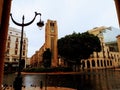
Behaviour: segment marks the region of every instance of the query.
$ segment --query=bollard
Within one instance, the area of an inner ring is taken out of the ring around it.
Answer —
[[[20,77],[16,77],[14,83],[13,81],[13,86],[14,90],[22,90],[22,77],[18,76]]]

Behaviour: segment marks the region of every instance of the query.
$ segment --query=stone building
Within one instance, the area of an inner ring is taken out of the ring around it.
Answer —
[[[103,33],[107,30],[108,30],[112,29],[110,27],[106,27],[102,26],[103,27],[98,27],[88,31],[90,33],[95,35],[99,37],[100,41],[101,41],[102,51],[98,53],[96,52],[95,52],[91,55],[89,59],[85,60],[83,60],[80,62],[84,65],[80,68],[84,67],[84,69],[100,69],[109,68],[113,68],[120,67],[120,35],[116,36],[116,41],[106,42],[104,41],[104,37]]]
[[[21,30],[15,29],[17,28],[9,27],[7,39],[6,46],[5,61],[5,65],[4,63],[5,67],[4,65],[5,69],[5,71],[8,70],[8,69],[13,71],[17,69],[19,60],[20,52],[20,46],[21,34]],[[22,54],[22,60],[23,58],[26,62],[27,58],[28,46],[28,38],[27,38],[25,33],[23,33],[23,39]]]
[[[54,67],[56,67],[58,62],[56,61],[58,61],[57,48],[58,33],[57,22],[52,20],[47,20],[47,22],[45,28],[45,42],[41,48],[37,51],[36,51],[34,55],[32,55],[32,57],[30,59],[30,63],[32,67],[41,67],[43,62],[42,63],[43,59],[42,61],[42,55],[44,51],[48,48],[49,48],[52,54],[51,66]]]

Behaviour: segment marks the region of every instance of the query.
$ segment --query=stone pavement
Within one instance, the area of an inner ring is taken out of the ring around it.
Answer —
[[[40,89],[40,87],[22,87],[22,90],[76,90],[76,89],[69,88],[57,87],[46,87],[48,88],[42,87],[44,88]],[[15,90],[11,87],[6,87],[8,88],[2,89],[3,90]]]

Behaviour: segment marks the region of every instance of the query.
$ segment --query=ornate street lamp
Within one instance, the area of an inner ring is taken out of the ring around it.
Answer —
[[[14,82],[13,85],[15,90],[21,90],[22,88],[22,81],[21,70],[21,66],[20,62],[22,58],[22,51],[23,37],[24,27],[29,25],[33,23],[37,15],[40,15],[40,20],[37,24],[38,27],[42,28],[44,26],[44,22],[42,21],[41,20],[41,13],[39,13],[35,12],[35,16],[34,16],[33,20],[29,21],[31,22],[25,23],[24,22],[24,14],[22,18],[22,23],[19,23],[14,20],[12,16],[12,14],[10,14],[12,20],[14,24],[18,25],[16,26],[21,26],[22,28],[21,35],[20,48],[19,62],[18,68],[18,72],[17,77],[16,77]]]

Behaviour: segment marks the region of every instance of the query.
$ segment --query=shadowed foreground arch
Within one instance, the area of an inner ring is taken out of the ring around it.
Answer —
[[[13,0],[0,0],[0,9],[1,7],[0,11],[1,9],[0,14],[1,14],[0,17],[1,15],[0,20],[0,90],[1,90],[2,83],[3,79],[4,67],[4,61],[5,55],[6,43],[8,31],[9,19],[10,12],[11,6],[11,1]]]
[[[90,61],[87,61],[87,68],[90,68]]]
[[[11,6],[11,1],[13,0],[0,0],[0,26],[1,24],[0,29],[0,86],[2,83],[3,73],[4,59],[4,55],[5,51],[6,41],[8,29],[9,17]],[[114,0],[115,2],[115,4],[117,12],[119,24],[120,27],[120,0]],[[90,62],[89,61],[89,65],[87,62],[87,66],[89,66]],[[111,60],[110,62],[110,66],[112,64]],[[1,90],[1,85],[0,88]]]

